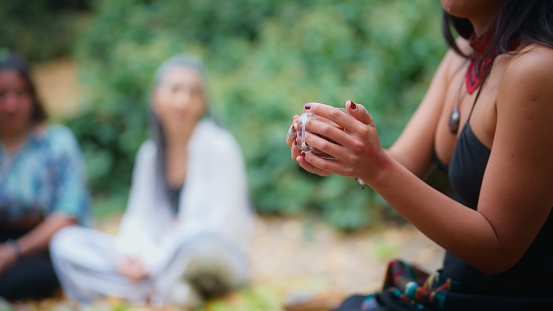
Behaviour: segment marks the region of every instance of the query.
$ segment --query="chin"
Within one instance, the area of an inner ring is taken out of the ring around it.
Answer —
[[[6,119],[1,119],[0,123],[1,121],[2,123],[4,128],[9,129],[13,131],[16,131],[29,127],[29,122],[24,121],[19,118],[8,118]]]
[[[442,7],[444,11],[451,15],[455,17],[461,18],[465,18],[467,16],[463,16],[462,11],[462,4],[459,3],[459,1],[453,0],[441,0]]]

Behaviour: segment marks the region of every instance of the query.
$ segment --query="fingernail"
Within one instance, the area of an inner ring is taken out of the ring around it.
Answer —
[[[354,102],[350,100],[350,107],[353,111],[354,110],[358,107],[357,106]]]
[[[301,154],[302,157],[305,157],[306,156],[305,152],[302,151]]]
[[[307,110],[309,110],[312,106],[312,104],[310,103],[308,103],[304,105],[304,109]]]
[[[296,131],[292,125],[289,130],[287,134],[288,138],[292,139],[296,138]]]
[[[297,146],[298,144],[296,140],[294,140],[293,145],[293,146]]]

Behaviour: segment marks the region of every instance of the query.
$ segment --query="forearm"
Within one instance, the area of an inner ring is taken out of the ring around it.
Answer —
[[[428,185],[395,160],[389,159],[381,172],[380,177],[375,179],[367,178],[366,182],[375,190],[395,209],[422,232],[438,244],[456,255],[483,272],[496,273],[509,267],[511,263],[503,263],[504,258],[508,258],[502,251],[501,245],[492,226],[482,214],[455,201]]]
[[[24,257],[29,256],[47,250],[49,245],[50,240],[55,233],[64,226],[70,225],[76,223],[75,219],[62,215],[53,215],[46,218],[28,233],[17,240],[21,254]]]
[[[418,161],[421,163],[416,163],[413,158],[409,156],[406,152],[402,152],[396,147],[393,145],[389,148],[384,150],[389,156],[404,167],[409,171],[414,174],[421,179],[426,177],[432,166],[432,159],[430,156],[426,159]]]

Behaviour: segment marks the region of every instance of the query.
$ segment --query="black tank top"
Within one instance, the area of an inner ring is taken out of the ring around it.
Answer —
[[[553,297],[553,219],[551,213],[538,235],[522,258],[511,269],[498,275],[487,275],[474,268],[450,252],[446,252],[442,271],[445,276],[463,283],[474,284],[473,289],[476,294],[483,295],[515,296],[548,297]],[[476,137],[471,128],[468,121],[463,128],[459,138],[456,144],[449,168],[439,161],[439,165],[446,170],[451,185],[452,195],[455,200],[469,208],[476,209],[484,174],[491,151]]]

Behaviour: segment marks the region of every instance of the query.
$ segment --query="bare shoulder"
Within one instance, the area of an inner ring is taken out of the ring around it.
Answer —
[[[553,135],[551,131],[551,118],[553,118],[553,105],[551,101],[553,97],[553,49],[536,45],[530,45],[525,47],[510,60],[505,69],[499,86],[496,104],[497,118],[496,134],[503,132],[508,133],[506,141],[512,142],[517,141],[520,145],[529,144],[529,137],[532,137],[533,141],[539,141],[538,145],[542,146],[553,144]],[[529,149],[539,148],[536,146],[528,146]],[[494,139],[494,146],[497,140]]]
[[[499,97],[504,99],[509,98],[538,103],[548,103],[553,95],[553,49],[536,44],[532,44],[525,47],[516,55],[512,59],[506,67],[500,86],[499,93]]]
[[[521,49],[521,50],[511,61],[507,66],[505,73],[504,78],[508,80],[514,80],[520,83],[524,86],[538,81],[542,81],[542,86],[545,87],[548,83],[552,83],[552,80],[546,81],[544,79],[549,78],[553,78],[553,49],[543,46],[535,44],[531,44]]]

